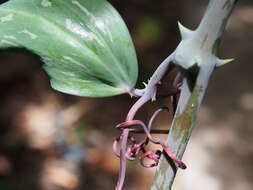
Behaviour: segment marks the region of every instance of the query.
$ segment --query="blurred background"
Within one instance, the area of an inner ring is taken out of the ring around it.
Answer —
[[[124,119],[127,112],[135,100],[126,95],[100,99],[81,98],[60,93],[55,91],[50,88],[48,77],[42,69],[42,64],[37,56],[23,50],[16,51],[4,51],[0,53],[1,64],[0,69],[0,106],[0,190],[111,190],[115,187],[119,165],[119,161],[112,152],[111,147],[113,141],[120,133],[113,127]],[[183,160],[187,163],[188,169],[184,171],[179,170],[174,186],[178,190],[253,190],[253,90],[252,84],[253,80],[253,0],[244,0],[238,2],[226,30],[221,48],[220,57],[225,58],[236,58],[233,63],[215,71],[206,94],[198,119],[198,124],[194,131]],[[174,1],[130,0],[124,1],[110,0],[125,20],[135,43],[141,71],[142,80],[146,80],[148,73],[152,73],[157,66],[172,52],[179,42],[180,38],[177,25],[177,20],[193,30],[200,20],[207,4],[208,0],[180,0]],[[147,169],[140,167],[138,161],[128,163],[125,190],[147,190],[151,184],[155,169]],[[170,105],[169,101],[165,99],[145,106],[137,116],[141,120],[147,121],[155,109],[163,105]],[[155,123],[156,128],[168,129],[171,121],[171,114],[162,113]],[[169,82],[172,76],[168,76]]]

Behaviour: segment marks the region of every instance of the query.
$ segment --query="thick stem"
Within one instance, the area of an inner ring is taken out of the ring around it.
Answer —
[[[203,41],[200,43],[202,47],[205,51],[212,52],[213,46],[222,36],[223,33],[226,25],[231,13],[234,6],[237,1],[235,0],[210,0],[210,1],[205,14],[201,22],[196,31],[195,36]]]
[[[217,63],[216,57],[212,53],[217,39],[220,39],[228,19],[231,13],[232,9],[236,2],[236,0],[210,0],[208,8],[197,30],[193,32],[192,37],[193,39],[188,49],[195,49],[194,53],[191,57],[198,57],[197,64],[199,67],[199,71],[196,76],[188,73],[184,76],[182,90],[177,109],[167,141],[167,145],[177,157],[182,158],[192,131],[196,124],[196,117],[211,75]],[[166,158],[162,157],[160,162],[152,185],[150,190],[170,190],[176,174],[177,169],[173,164],[169,164]],[[184,52],[179,52],[180,60],[175,60],[180,66],[180,61],[184,61]],[[196,81],[192,86],[192,81],[195,81],[193,77],[197,77]],[[178,49],[175,51],[180,51],[183,49]]]

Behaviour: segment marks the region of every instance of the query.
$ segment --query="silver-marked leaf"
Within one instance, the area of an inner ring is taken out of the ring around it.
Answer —
[[[115,9],[105,0],[11,0],[6,3],[0,5],[0,48],[17,47],[23,47],[34,52],[40,56],[45,63],[44,67],[51,78],[51,84],[54,89],[73,95],[92,97],[100,97],[111,96],[128,92],[132,89],[136,82],[138,72],[136,55],[132,41],[128,31],[122,19]]]

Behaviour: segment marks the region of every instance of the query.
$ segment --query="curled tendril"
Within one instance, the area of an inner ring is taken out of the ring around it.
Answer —
[[[167,134],[170,130],[152,130],[151,128],[155,119],[161,111],[166,110],[170,110],[166,107],[162,107],[155,111],[149,121],[148,126],[143,121],[133,119],[136,112],[142,105],[148,101],[150,97],[144,94],[133,106],[130,110],[127,117],[126,121],[119,124],[114,128],[122,130],[122,134],[114,141],[113,146],[113,151],[116,156],[120,158],[120,169],[118,181],[117,185],[116,190],[121,190],[123,186],[125,176],[126,168],[126,159],[131,161],[136,159],[139,155],[140,160],[140,164],[144,167],[149,168],[157,166],[159,162],[161,155],[163,154],[165,155],[177,164],[179,168],[186,169],[186,165],[170,151],[169,147],[165,145],[165,143],[158,139],[153,137],[151,133]],[[181,89],[182,82],[182,74],[178,73],[175,78],[172,85],[173,88],[168,93],[164,94],[156,95],[159,97],[171,97],[172,103],[173,113],[175,114],[176,109],[177,105],[177,96]],[[146,151],[146,146],[150,143],[160,145],[161,149]],[[145,138],[137,143],[135,136],[128,134],[132,134],[141,133],[145,134]],[[151,163],[146,163],[146,160],[150,160],[154,162]]]
[[[148,127],[142,122],[138,120],[127,121],[119,124],[114,128],[120,129],[122,130],[127,128],[131,130],[129,131],[134,133],[139,132],[144,132],[147,136],[146,138],[139,143],[137,143],[135,137],[131,136],[128,136],[128,141],[132,144],[127,147],[126,155],[125,155],[128,160],[135,160],[135,159],[141,150],[144,154],[146,151],[145,152],[145,147],[148,144],[150,139],[154,140],[150,133],[153,122],[159,113],[164,110],[168,110],[168,108],[166,107],[162,107],[155,111],[151,118],[149,122]],[[118,144],[120,141],[122,137],[123,136],[120,136],[114,141],[113,146],[113,150],[114,154],[118,157],[120,157],[120,153],[118,149]],[[134,128],[134,126],[142,126],[143,128],[143,130],[139,130]],[[158,130],[158,132],[168,133],[170,131],[166,130]]]
[[[139,142],[137,142],[136,138],[133,136],[128,135],[128,144],[125,155],[126,158],[131,161],[136,159],[139,154],[142,153],[140,157],[140,164],[144,167],[149,168],[157,166],[159,162],[160,157],[162,153],[167,155],[170,159],[177,163],[179,168],[185,169],[186,165],[170,151],[169,147],[165,145],[165,143],[160,140],[151,136],[151,128],[154,121],[157,116],[160,112],[164,110],[168,110],[168,108],[167,107],[163,107],[155,111],[150,120],[148,124],[148,126],[140,120],[136,120],[126,121],[121,123],[116,126],[117,129],[123,130],[128,129],[130,133],[141,132],[143,132],[146,136],[144,139]],[[113,144],[113,150],[116,156],[120,157],[120,152],[117,148],[121,146],[120,142],[122,138],[122,135],[116,139]],[[162,150],[156,150],[146,151],[145,148],[149,143],[150,142],[160,145]],[[145,162],[146,158],[154,162],[154,163],[149,164]],[[164,131],[168,133],[168,130]]]
[[[127,152],[136,154],[135,148],[135,145],[139,147],[144,146],[145,146],[149,143],[146,141],[149,141],[155,144],[161,145],[162,150],[163,148],[163,153],[167,154],[167,156],[177,163],[179,168],[185,169],[186,167],[186,165],[171,152],[168,146],[166,146],[164,142],[160,141],[160,140],[153,137],[152,136],[150,133],[149,129],[142,121],[138,120],[134,120],[130,121],[124,122],[116,126],[116,128],[120,129],[124,129],[126,128],[130,129],[130,133],[134,127],[142,127],[147,139],[146,139],[139,144],[134,144],[133,148],[127,147],[131,150]],[[126,157],[132,157],[131,155],[129,156],[129,155]],[[140,148],[139,149],[140,151]]]
[[[152,151],[145,152],[141,157],[140,162],[143,167],[149,168],[156,167],[158,165],[160,157],[162,153],[160,150],[150,150]],[[146,164],[144,161],[146,158],[147,160],[147,158],[155,162],[151,164]]]

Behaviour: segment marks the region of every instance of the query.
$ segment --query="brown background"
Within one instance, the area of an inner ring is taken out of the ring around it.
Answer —
[[[112,154],[111,145],[118,132],[113,127],[124,119],[128,110],[134,101],[126,95],[109,98],[99,99],[81,98],[63,94],[55,91],[50,88],[48,77],[41,68],[42,64],[36,56],[24,51],[6,51],[0,53],[1,64],[0,69],[0,160],[0,189],[7,190],[90,190],[113,189],[116,183],[118,167],[118,159]],[[175,184],[175,189],[180,190],[253,190],[253,184],[253,137],[253,90],[252,86],[253,76],[253,4],[251,0],[244,0],[239,2],[229,22],[222,45],[220,54],[222,58],[237,58],[233,63],[215,71],[206,94],[200,113],[197,127],[194,132],[184,158],[188,165],[188,170],[180,171]],[[118,9],[128,26],[135,44],[142,73],[147,71],[152,73],[159,64],[177,45],[180,39],[177,26],[177,20],[193,30],[199,22],[208,1],[198,0],[157,1],[145,0],[109,1]],[[144,190],[149,188],[155,169],[142,169],[137,162],[130,162],[128,166],[126,190]],[[144,107],[137,117],[146,122],[156,107],[170,104],[166,99]],[[168,128],[171,118],[166,114],[161,114],[155,125],[159,128]]]

